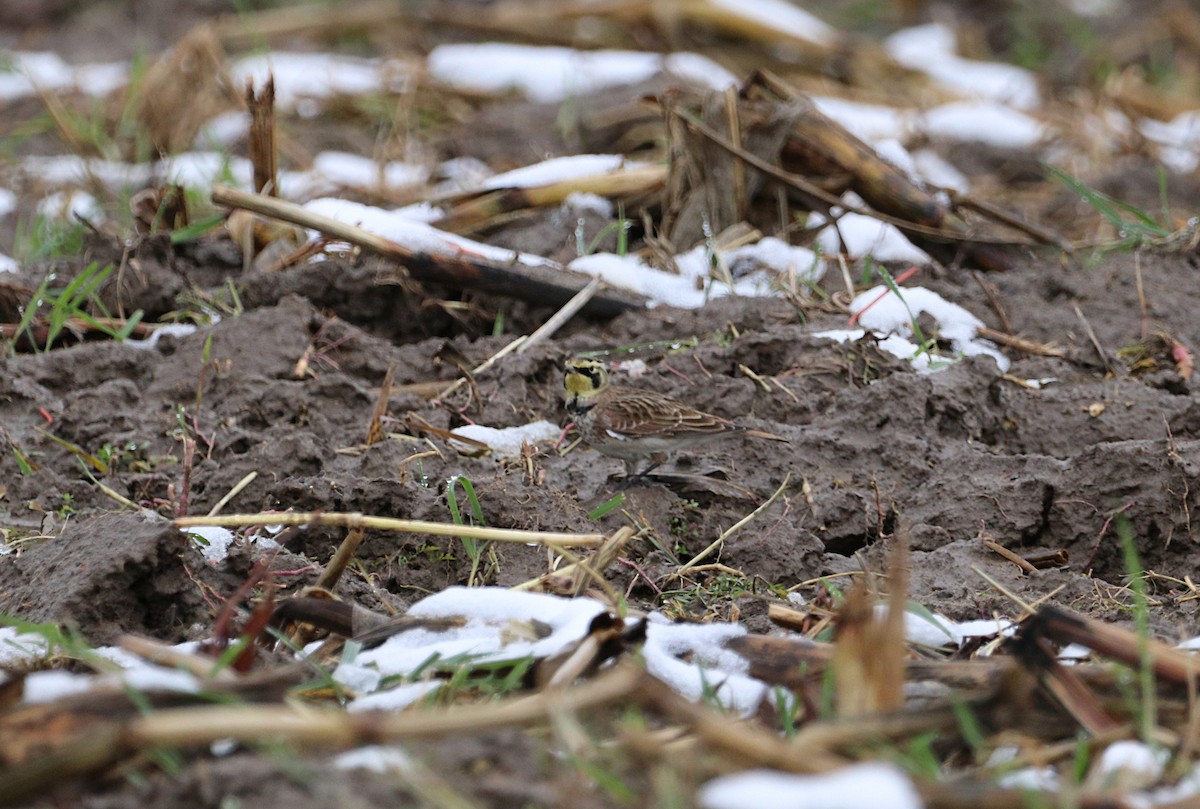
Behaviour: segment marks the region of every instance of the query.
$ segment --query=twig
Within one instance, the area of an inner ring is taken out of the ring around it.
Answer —
[[[274,740],[345,747],[358,743],[440,738],[452,734],[534,724],[554,716],[603,706],[631,696],[647,676],[633,665],[623,665],[613,669],[578,687],[547,689],[531,697],[512,698],[493,703],[458,706],[440,710],[396,713],[382,712],[349,713],[335,710],[301,710],[288,706],[227,706],[169,709],[137,718],[127,724],[125,738],[134,749],[207,744],[217,739],[230,738],[248,742]]]
[[[700,738],[736,761],[793,772],[808,773],[831,771],[846,763],[846,759],[829,752],[828,747],[819,741],[815,744],[801,743],[795,740],[783,741],[779,736],[751,723],[734,721],[726,714],[715,711],[704,705],[691,702],[657,679],[647,677],[639,684],[638,695],[647,707],[673,720],[687,725]]]
[[[1141,264],[1141,255],[1140,251],[1134,251],[1135,283],[1139,306],[1141,325],[1141,336],[1143,340],[1147,338],[1149,322],[1148,304],[1145,292]]]
[[[760,375],[747,366],[739,363],[738,368],[739,372],[754,382],[766,393],[770,393],[771,389],[766,383],[761,375]]]
[[[1015,565],[1027,574],[1036,572],[1037,568],[1019,555],[995,541],[990,539],[983,539],[983,543],[987,548]]]
[[[997,316],[1003,331],[1008,334],[1012,334],[1013,330],[1005,309],[992,287],[986,283],[978,271],[972,269],[971,276],[984,293]]]
[[[550,318],[524,340],[517,349],[518,354],[525,352],[531,347],[552,336],[588,303],[599,290],[603,282],[600,277],[596,277],[565,304]]]
[[[514,353],[528,338],[524,336],[518,336],[480,364],[471,370],[470,376],[461,376],[436,395],[433,400],[435,403],[450,395],[468,382],[470,378],[483,372],[492,367],[496,362],[509,354]]]
[[[476,254],[450,243],[441,252],[429,252],[404,245],[350,224],[309,211],[296,204],[223,186],[215,186],[210,194],[214,204],[239,208],[318,231],[329,237],[361,247],[403,265],[413,278],[464,288],[479,289],[541,303],[563,304],[594,279],[545,259],[539,259],[537,264],[517,263],[518,254],[514,252],[511,261],[503,261]],[[612,316],[646,304],[643,296],[623,290],[611,290],[606,295],[594,297],[588,304],[588,310],[602,316]]]
[[[489,369],[501,358],[511,353],[520,354],[553,335],[595,296],[602,284],[602,279],[597,277],[575,295],[544,323],[530,335],[517,337],[471,371],[471,375],[475,376]],[[460,378],[436,395],[435,401],[443,399],[467,382],[466,376]]]
[[[326,566],[319,576],[315,584],[316,587],[332,590],[336,585],[349,561],[353,558],[365,534],[362,527],[354,527],[349,530]]]
[[[252,482],[257,478],[257,471],[252,471],[246,475],[233,486],[212,508],[208,513],[208,516],[214,516],[220,512],[226,505]]]
[[[123,318],[94,317],[89,319],[79,318],[68,318],[64,324],[64,329],[79,334],[96,332],[98,328],[102,330],[120,331],[128,326],[128,320]],[[127,335],[132,339],[146,339],[153,335],[156,330],[166,324],[154,324],[138,322]],[[0,337],[7,339],[16,339],[21,330],[21,323],[0,323]],[[37,332],[44,332],[48,326],[40,317],[29,326]],[[43,336],[39,342],[44,342]]]
[[[374,405],[371,418],[370,418],[364,446],[369,447],[384,440],[383,419],[386,415],[391,394],[396,367],[394,363],[390,363],[387,369]]]
[[[848,325],[852,327],[856,326],[861,316],[885,297],[893,293],[890,286],[882,291],[873,299],[849,318]],[[907,269],[893,279],[893,283],[897,288],[915,274],[920,269],[914,266]]]
[[[127,507],[142,511],[152,512],[152,510],[143,507],[120,494],[102,482],[97,481],[96,484],[101,493],[113,500]]]
[[[547,582],[554,578],[568,578],[574,581],[572,589],[577,596],[589,578],[606,589],[612,586],[603,577],[603,571],[609,567],[634,533],[634,529],[625,525],[601,544],[591,559],[575,561],[549,573],[536,577],[510,588],[514,590],[532,590],[544,587]]]
[[[183,517],[175,520],[174,524],[181,528],[200,526],[243,527],[262,525],[277,525],[298,526],[315,525],[357,527],[373,530],[427,534],[440,536],[463,537],[506,542],[533,543],[582,547],[596,547],[607,539],[604,534],[575,534],[518,530],[369,516],[361,513],[331,512],[286,513],[278,512],[263,512],[253,514]]]
[[[990,576],[977,566],[972,564],[971,569],[999,592],[1008,598],[1022,610],[1023,615],[1032,615],[1035,611],[1034,607]]]
[[[1132,501],[1125,504],[1118,509],[1109,513],[1098,532],[1097,536],[1088,559],[1082,569],[1090,575],[1092,567],[1101,546],[1102,541],[1110,526],[1114,518],[1119,514],[1121,514],[1133,507],[1136,504]]]
[[[667,577],[668,582],[674,579],[679,578],[721,547],[727,539],[755,518],[778,499],[785,491],[790,481],[790,471],[780,486],[767,500],[724,532],[706,548]]]
[[[1057,358],[1063,358],[1067,357],[1067,352],[1061,349],[1027,340],[1004,332],[991,329],[987,327],[977,327],[976,336],[1025,353],[1033,355]]]
[[[133,635],[123,635],[116,641],[118,647],[158,665],[187,671],[199,678],[221,682],[234,682],[240,678],[228,667],[220,667],[214,658],[185,652],[154,639]]]
[[[1108,374],[1114,374],[1114,370],[1090,323],[1081,311],[1080,306],[1073,306],[1076,315],[1082,324],[1090,341],[1101,360]]]
[[[984,200],[964,195],[953,195],[952,200],[955,205],[974,210],[1027,235],[1042,243],[1056,247],[1064,252],[1069,253],[1073,251],[1073,245],[1057,233],[1034,223],[1028,222],[1014,213],[1007,211]]]

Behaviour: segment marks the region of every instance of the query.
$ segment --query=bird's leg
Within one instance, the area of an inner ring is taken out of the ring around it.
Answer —
[[[636,464],[633,460],[623,459],[623,463],[625,468],[625,473],[616,487],[615,491],[619,492],[624,490],[635,483],[639,477],[636,473]]]
[[[640,478],[647,479],[651,472],[657,469],[664,462],[661,460],[657,460],[640,472],[639,472],[634,476]]]
[[[636,462],[628,460],[625,461],[626,471],[626,476],[622,488],[624,488],[638,482],[649,482],[649,475],[663,463],[667,457],[665,453],[655,453],[649,456],[651,464],[643,470],[639,472],[635,472],[636,466]]]

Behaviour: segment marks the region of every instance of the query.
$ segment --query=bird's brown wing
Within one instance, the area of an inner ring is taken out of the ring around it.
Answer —
[[[685,435],[702,435],[722,433],[741,429],[728,420],[693,409],[673,398],[659,393],[626,388],[613,391],[602,412],[604,429],[630,438],[649,437],[662,437],[667,438]]]

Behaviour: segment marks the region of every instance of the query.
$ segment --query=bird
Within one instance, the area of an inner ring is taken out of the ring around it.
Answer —
[[[627,480],[643,478],[665,461],[669,452],[714,440],[738,435],[787,442],[786,438],[767,432],[746,427],[726,419],[697,410],[674,398],[660,393],[612,384],[605,363],[591,359],[570,359],[565,364],[564,386],[566,397],[566,409],[585,443],[602,454],[620,459],[624,462]],[[652,465],[636,473],[638,461],[649,459]]]

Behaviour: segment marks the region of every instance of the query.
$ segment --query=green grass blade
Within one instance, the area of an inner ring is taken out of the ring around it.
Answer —
[[[589,519],[595,521],[600,519],[612,511],[622,506],[625,501],[625,494],[622,492],[617,494],[591,511],[587,515]]]

